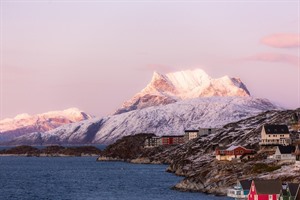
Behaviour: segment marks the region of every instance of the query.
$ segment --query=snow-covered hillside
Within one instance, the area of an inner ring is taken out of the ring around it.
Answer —
[[[154,72],[151,82],[140,92],[136,94],[133,98],[123,103],[122,107],[115,112],[115,114],[118,114],[134,110],[153,106],[170,104],[184,99],[191,99],[201,97],[224,96],[222,97],[231,96],[236,96],[243,97],[250,96],[250,94],[246,87],[239,78],[231,78],[226,76],[216,79],[211,78],[207,73],[200,69],[196,69],[194,70],[190,70],[182,71],[171,73],[164,75]]]
[[[176,135],[183,134],[185,129],[195,129],[201,127],[220,127],[228,123],[259,114],[261,112],[278,108],[265,99],[260,99],[249,97],[207,97],[205,98],[199,98],[188,100],[183,100],[179,102],[171,104],[147,108],[110,116],[103,118],[96,118],[75,123],[62,126],[56,129],[43,133],[37,132],[17,138],[10,143],[13,144],[72,144],[97,143],[106,144],[111,143],[124,136],[140,133],[154,133],[158,135]]]
[[[19,136],[30,133],[39,131],[40,132],[44,132],[58,127],[62,125],[71,123],[84,120],[92,118],[91,116],[76,108],[71,108],[61,111],[53,111],[41,114],[34,115],[30,115],[26,113],[15,116],[17,117],[4,119],[0,121],[0,140],[8,140],[13,138]]]

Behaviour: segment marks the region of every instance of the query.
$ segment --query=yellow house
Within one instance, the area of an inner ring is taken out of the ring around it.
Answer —
[[[290,133],[288,128],[287,125],[264,125],[262,128],[261,134],[261,138],[260,145],[288,145],[290,142]]]

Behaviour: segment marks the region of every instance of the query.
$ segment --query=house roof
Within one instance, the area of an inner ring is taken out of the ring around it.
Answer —
[[[185,136],[183,135],[163,135],[165,136],[161,136],[161,138],[180,138]]]
[[[299,183],[288,183],[288,189],[290,192],[291,196],[295,196],[294,197],[298,194],[297,193],[299,187]]]
[[[264,127],[266,134],[285,134],[289,133],[289,129],[288,129],[287,125],[264,125]]]
[[[236,148],[240,147],[244,149],[247,149],[241,146],[237,146],[233,145],[231,146],[225,150],[230,151],[237,149]]]
[[[277,180],[254,180],[254,182],[257,194],[280,194],[280,193],[282,189],[282,185],[281,181]]]
[[[199,130],[194,130],[190,129],[192,130],[185,130],[185,132],[199,132]]]
[[[241,180],[239,181],[241,185],[241,186],[243,189],[244,190],[250,190],[251,186],[252,180]]]
[[[294,152],[295,152],[295,146],[289,146],[291,145],[287,146],[278,146],[278,148],[281,154],[290,154]]]

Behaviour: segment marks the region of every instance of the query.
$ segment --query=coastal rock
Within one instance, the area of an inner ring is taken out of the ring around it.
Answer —
[[[300,167],[296,167],[292,165],[283,164],[272,161],[266,160],[268,153],[263,149],[259,150],[258,144],[260,136],[261,128],[263,124],[285,124],[289,122],[293,113],[299,113],[300,109],[295,110],[275,111],[267,111],[256,116],[225,125],[224,127],[217,130],[213,134],[197,138],[181,145],[167,146],[161,146],[153,148],[146,148],[139,147],[139,150],[129,157],[123,157],[127,162],[142,163],[160,163],[169,164],[167,171],[185,177],[182,181],[175,185],[174,189],[185,191],[193,191],[202,192],[220,195],[225,195],[227,189],[235,184],[238,179],[261,178],[276,178],[288,181],[299,181],[299,177]],[[232,145],[240,145],[257,150],[258,152],[253,159],[237,161],[216,161],[214,154],[215,147],[225,148]],[[118,150],[122,149],[120,144],[124,144],[121,139],[118,143]],[[119,157],[118,153],[109,152],[114,157]],[[135,136],[131,136],[132,141]],[[114,143],[111,147],[113,150]]]

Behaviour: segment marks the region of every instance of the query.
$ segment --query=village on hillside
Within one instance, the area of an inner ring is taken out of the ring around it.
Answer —
[[[220,162],[239,162],[254,158],[258,151],[268,154],[267,161],[273,161],[287,165],[293,165],[295,168],[300,169],[300,113],[291,116],[291,121],[286,124],[264,124],[261,128],[259,147],[259,150],[249,149],[243,146],[237,145],[233,145],[227,148],[223,149],[216,148],[214,154],[216,160]],[[283,182],[278,179],[274,180],[256,179],[248,179],[246,180],[238,180],[236,185],[227,191],[227,196],[239,200],[300,200],[300,184],[298,183]],[[214,128],[201,128],[197,130],[185,130],[184,135],[170,136],[151,136],[146,138],[144,146],[146,148],[150,148],[168,145],[182,144],[199,137],[204,137],[214,133],[218,129]]]

